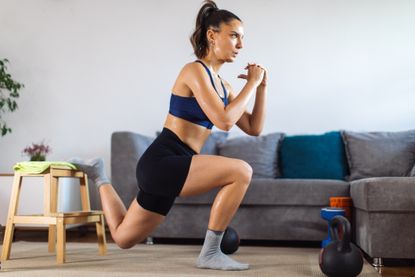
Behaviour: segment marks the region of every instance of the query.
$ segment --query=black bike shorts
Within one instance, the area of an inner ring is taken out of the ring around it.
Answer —
[[[141,157],[137,165],[136,173],[139,189],[137,200],[141,207],[147,210],[155,212],[165,216],[171,208],[175,199],[180,193],[185,182],[188,174],[192,158],[197,153],[186,144],[173,132],[167,128],[164,128],[160,134],[147,149]]]

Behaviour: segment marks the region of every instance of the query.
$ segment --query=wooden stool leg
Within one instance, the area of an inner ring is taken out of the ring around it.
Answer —
[[[90,204],[90,200],[88,184],[88,179],[87,174],[84,173],[84,175],[81,179],[80,177],[80,192],[82,208],[83,211],[91,211]]]
[[[61,264],[65,262],[66,242],[66,231],[65,227],[64,220],[63,218],[58,218],[57,223],[57,247],[56,251],[57,259],[57,263]]]
[[[57,230],[55,225],[49,225],[48,234],[48,252],[50,253],[54,253],[56,249],[56,236]]]
[[[22,184],[22,178],[20,174],[16,172],[14,179],[12,187],[12,191],[10,199],[8,215],[5,232],[2,251],[1,260],[2,261],[8,260],[10,258],[11,246],[13,238],[14,230],[14,217],[16,214],[19,200],[21,184]]]
[[[45,191],[44,208],[44,216],[48,216],[52,213],[57,213],[57,208],[58,202],[57,204],[58,194],[58,178],[51,175],[52,174],[47,174],[44,178],[45,185],[44,187]],[[55,252],[56,248],[56,225],[49,225],[48,238],[48,251],[51,253]]]
[[[96,231],[98,239],[99,251],[100,255],[105,255],[106,253],[107,248],[106,247],[106,243],[105,226],[104,215],[101,215],[100,218],[101,219],[99,223],[98,221],[96,224]]]

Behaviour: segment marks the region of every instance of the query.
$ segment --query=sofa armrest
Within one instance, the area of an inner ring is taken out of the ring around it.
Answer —
[[[355,207],[369,212],[389,212],[393,211],[398,212],[415,212],[415,203],[414,199],[415,191],[415,177],[373,177],[371,178],[366,178],[353,181],[350,184],[350,193]]]
[[[124,132],[114,132],[111,137],[111,174],[113,187],[117,192],[126,207],[128,207],[136,196],[138,191],[138,186],[136,178],[136,166],[138,161],[144,152],[152,142],[155,139],[135,133],[126,131]]]

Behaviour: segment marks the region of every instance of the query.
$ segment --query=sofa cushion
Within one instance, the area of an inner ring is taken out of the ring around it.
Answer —
[[[388,211],[406,211],[415,212],[415,177],[375,177],[373,178],[368,178],[352,181],[351,184],[350,191],[354,206],[357,208],[367,211],[385,212]]]
[[[256,137],[250,136],[243,136],[227,140],[226,143],[219,145],[219,154],[223,156],[240,159],[245,161],[250,164],[253,170],[253,178],[274,178],[279,176],[277,163],[278,159],[278,150],[277,152],[279,141],[285,136],[281,133],[273,133]]]
[[[287,206],[329,206],[329,197],[340,196],[349,196],[349,183],[341,180],[319,179],[280,179],[258,178],[252,180],[248,190],[242,202],[242,205],[264,205]],[[190,197],[178,197],[175,204],[211,204],[216,196],[217,190],[198,196]]]
[[[394,132],[360,132],[343,131],[342,134],[346,149],[346,153],[350,170],[350,180],[354,180],[362,178],[373,177],[409,176],[412,168],[415,162],[415,130],[410,131]]]
[[[322,179],[335,179],[344,180],[346,175],[348,174],[343,141],[342,140],[340,132],[335,131],[326,133],[321,135],[308,135],[286,136],[282,142],[280,150],[280,162],[282,178],[299,178]]]

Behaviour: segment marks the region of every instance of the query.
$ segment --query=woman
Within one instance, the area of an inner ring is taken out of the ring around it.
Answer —
[[[132,203],[127,211],[104,173],[102,159],[96,159],[80,165],[99,187],[103,210],[113,239],[122,248],[129,248],[143,240],[164,220],[176,197],[199,195],[217,187],[221,188],[216,197],[212,206],[206,237],[197,262],[197,267],[224,270],[246,270],[250,265],[238,263],[221,252],[220,245],[224,232],[240,204],[251,180],[252,168],[245,162],[241,160],[218,156],[198,154],[209,135],[213,125],[227,131],[235,124],[249,135],[259,135],[263,128],[265,109],[267,79],[265,69],[257,64],[247,64],[247,73],[237,76],[248,81],[237,96],[230,85],[217,74],[223,64],[234,61],[243,46],[243,28],[241,20],[231,12],[224,10],[219,10],[213,1],[205,1],[197,16],[196,27],[191,39],[195,54],[199,60],[186,64],[181,71],[172,89],[170,108],[162,132],[144,153],[137,165],[137,179],[140,189],[136,199]],[[252,114],[246,111],[247,104],[255,93],[255,102]]]

